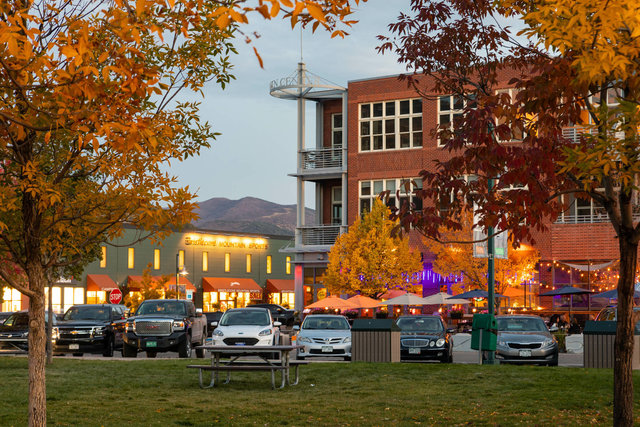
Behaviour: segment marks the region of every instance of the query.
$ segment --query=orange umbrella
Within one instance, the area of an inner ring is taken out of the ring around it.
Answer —
[[[350,309],[354,309],[358,308],[353,302],[346,300],[336,296],[330,296],[320,300],[305,307],[305,309],[312,308],[328,308],[345,310]]]
[[[395,289],[393,290],[389,290],[383,294],[380,298],[383,299],[389,299],[394,298],[408,293],[410,293],[404,290],[399,290]],[[421,297],[422,296],[415,293],[412,294],[419,297]]]
[[[377,308],[380,301],[366,296],[361,295],[357,295],[352,297],[347,300],[357,305],[356,309],[357,308]]]

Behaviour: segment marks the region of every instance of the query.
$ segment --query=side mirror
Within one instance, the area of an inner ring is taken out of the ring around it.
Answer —
[[[452,333],[458,332],[457,331],[457,329],[455,328],[448,328],[447,327],[446,332],[451,334]]]
[[[300,326],[298,325],[294,325],[293,328],[294,331],[298,331],[300,330]]]
[[[213,327],[217,327],[218,326],[218,322],[217,321],[213,321],[209,324]]]
[[[557,326],[553,326],[549,328],[550,332],[557,332],[559,330]]]
[[[273,322],[273,326],[278,327],[279,327],[283,324],[282,323],[278,321],[274,321],[276,322]]]
[[[196,311],[196,313],[198,316],[203,314],[203,310],[201,308],[197,308]]]

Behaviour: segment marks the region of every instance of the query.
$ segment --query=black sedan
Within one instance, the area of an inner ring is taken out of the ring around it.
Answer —
[[[29,315],[28,311],[21,311],[11,314],[0,326],[0,352],[19,352],[28,351],[28,341]],[[53,317],[53,326],[57,325],[55,314]],[[45,322],[48,322],[48,316],[45,312]]]
[[[420,316],[400,316],[396,322],[401,331],[400,341],[401,345],[401,360],[437,360],[443,363],[452,363],[452,345],[450,333],[445,327],[441,317],[436,315],[422,315]]]

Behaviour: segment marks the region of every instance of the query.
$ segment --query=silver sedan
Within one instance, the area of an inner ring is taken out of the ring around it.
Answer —
[[[351,360],[351,332],[349,324],[346,317],[338,315],[308,315],[304,320],[297,335],[297,344],[303,346],[298,350],[297,357],[299,359],[316,356],[340,356],[347,360]],[[299,328],[294,325],[294,329]]]
[[[555,338],[549,331],[543,320],[537,316],[508,315],[496,317],[498,333],[497,339],[496,358],[502,363],[522,363],[545,364],[553,367],[558,365],[558,344]]]

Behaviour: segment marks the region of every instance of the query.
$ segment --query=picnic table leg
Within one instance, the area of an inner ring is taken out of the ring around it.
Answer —
[[[203,369],[199,369],[199,384],[202,389],[211,388],[215,385],[215,373],[211,371],[211,376],[209,385],[204,386],[203,381]]]

